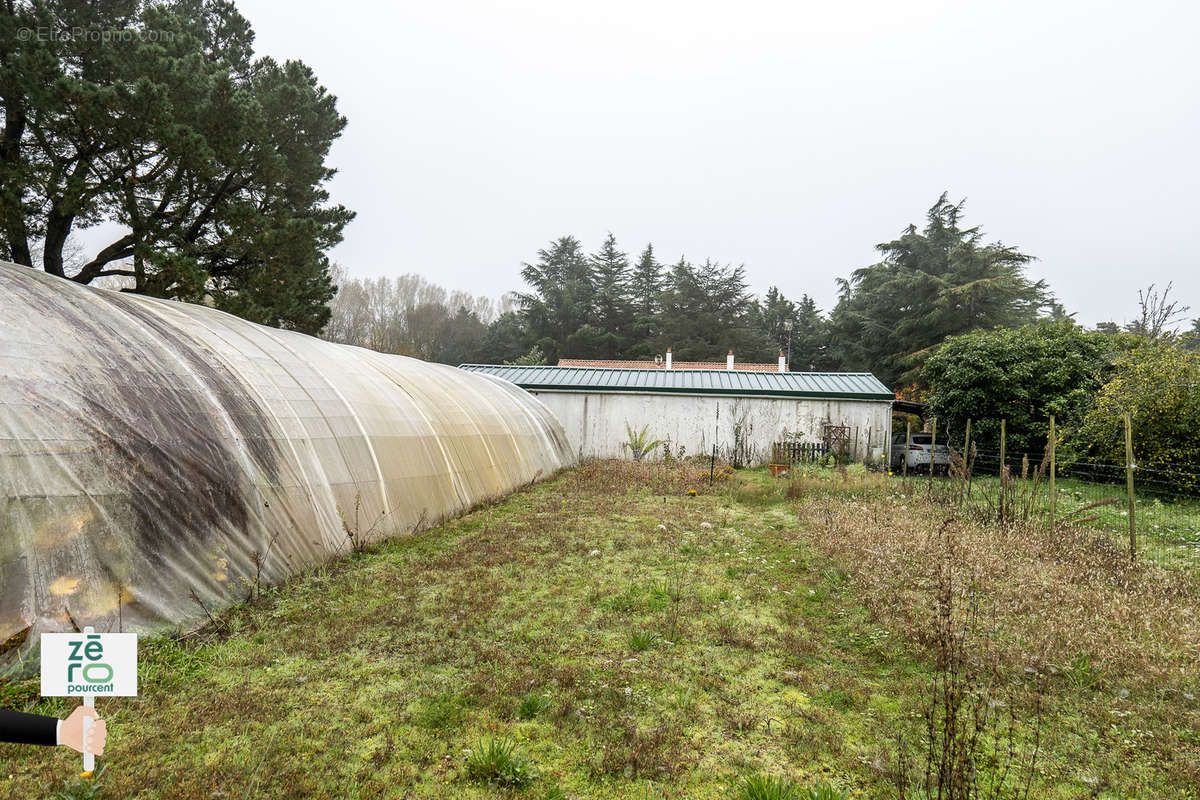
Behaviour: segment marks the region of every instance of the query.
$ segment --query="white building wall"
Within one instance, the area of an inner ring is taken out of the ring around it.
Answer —
[[[560,420],[572,449],[581,457],[628,458],[626,423],[636,432],[648,425],[652,439],[669,439],[674,453],[683,445],[688,455],[710,455],[715,442],[720,456],[729,459],[736,441],[735,429],[739,427],[749,463],[764,463],[771,458],[771,445],[792,432],[803,433],[802,442],[821,442],[825,424],[849,426],[852,450],[857,433],[856,461],[886,453],[891,421],[891,401],[745,397],[622,392],[614,393],[530,390]]]

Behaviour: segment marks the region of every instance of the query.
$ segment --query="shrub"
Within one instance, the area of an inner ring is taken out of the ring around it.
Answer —
[[[478,782],[500,787],[525,788],[534,782],[538,776],[538,771],[528,759],[518,753],[514,742],[507,738],[489,737],[479,741],[468,755],[466,766],[467,777]]]
[[[1058,426],[1066,431],[1078,426],[1119,353],[1128,347],[1132,338],[1089,332],[1071,323],[1046,323],[1014,329],[983,330],[948,338],[926,362],[922,374],[930,387],[930,412],[938,417],[939,440],[946,434],[960,444],[967,419],[973,419],[973,438],[981,447],[998,448],[1000,419],[1007,418],[1008,452],[1040,452],[1048,439],[1048,417],[1054,413]]]
[[[1125,464],[1125,440],[1123,416],[1127,411],[1131,416],[1135,462],[1142,468],[1178,470],[1182,466],[1184,471],[1200,459],[1200,423],[1200,353],[1191,353],[1166,344],[1146,344],[1119,362],[1112,377],[1102,388],[1095,404],[1086,415],[1075,440],[1076,447],[1093,460],[1115,464]]]
[[[934,670],[929,692],[922,692],[923,729],[917,739],[925,740],[925,764],[914,782],[909,770],[906,746],[901,736],[895,777],[899,800],[927,797],[942,800],[975,800],[1001,795],[984,791],[987,783],[1002,787],[1011,776],[1017,788],[1013,797],[1028,797],[1034,776],[1039,772],[1037,761],[1041,730],[1041,681],[1031,677],[1032,709],[1019,712],[1034,729],[1028,738],[1018,735],[1017,683],[1003,680],[993,627],[980,619],[980,605],[973,577],[959,574],[960,535],[952,519],[941,525],[934,544],[933,606],[924,639],[930,646]],[[986,767],[987,778],[983,778],[981,767]],[[1027,763],[1023,756],[1031,750]]]

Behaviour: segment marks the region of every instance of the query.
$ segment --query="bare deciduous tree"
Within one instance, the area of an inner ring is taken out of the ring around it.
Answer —
[[[328,340],[365,347],[382,352],[410,355],[431,361],[442,360],[455,361],[464,349],[464,341],[478,340],[484,330],[497,316],[497,305],[489,298],[458,290],[450,291],[416,274],[406,274],[393,278],[351,279],[342,267],[334,265],[330,272],[339,291],[330,304],[331,318],[321,335]]]
[[[1170,281],[1161,292],[1157,291],[1154,284],[1138,292],[1140,311],[1140,318],[1125,327],[1131,333],[1153,339],[1165,336],[1174,336],[1173,325],[1183,321],[1183,317],[1191,308],[1176,301],[1169,301],[1168,297],[1174,285]]]

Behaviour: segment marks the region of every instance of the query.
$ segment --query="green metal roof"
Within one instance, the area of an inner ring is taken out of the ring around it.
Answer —
[[[467,371],[482,373],[509,381],[526,390],[536,391],[649,392],[655,393],[878,400],[894,400],[894,394],[871,373],[764,372],[717,370],[650,369],[462,364],[460,368]]]

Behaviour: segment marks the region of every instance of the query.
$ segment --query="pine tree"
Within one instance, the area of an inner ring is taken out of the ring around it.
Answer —
[[[81,283],[118,275],[132,292],[213,305],[257,322],[316,333],[327,322],[333,289],[327,256],[354,213],[329,201],[327,155],[346,124],[331,96],[304,63],[253,56],[253,30],[230,2],[77,2],[71,0],[7,3],[0,23],[0,256]],[[71,232],[109,222],[116,233],[75,265],[65,256]],[[42,29],[131,32],[131,40],[99,44],[89,36],[17,36],[16,32]]]
[[[593,326],[599,330],[599,340],[596,345],[602,358],[615,358],[624,352],[630,335],[634,317],[634,311],[630,293],[630,269],[627,255],[618,249],[615,238],[610,231],[600,251],[590,257],[594,284],[594,313]]]
[[[790,350],[790,369],[798,371],[831,371],[839,368],[836,357],[831,353],[830,330],[829,320],[823,315],[809,295],[804,294],[797,305],[795,320],[791,333]]]
[[[548,249],[539,250],[537,264],[524,264],[520,275],[533,288],[532,292],[518,294],[524,321],[535,343],[544,353],[549,363],[554,363],[560,358],[575,355],[568,349],[568,339],[589,322],[594,313],[594,290],[592,269],[579,241],[571,236],[564,236],[552,242]]]
[[[707,338],[716,324],[715,317],[709,311],[707,299],[695,270],[682,256],[667,272],[659,302],[660,311],[654,323],[654,351],[663,353],[669,346],[677,360],[705,360],[716,357],[715,348]]]
[[[630,280],[630,300],[633,317],[630,339],[627,349],[627,355],[646,357],[657,354],[653,341],[659,332],[659,321],[657,316],[661,309],[661,295],[663,287],[662,267],[655,258],[652,244],[647,244],[633,268]]]
[[[964,229],[959,225],[964,203],[951,204],[944,193],[929,211],[925,228],[920,231],[911,224],[897,240],[876,245],[883,258],[879,263],[856,270],[848,280],[839,280],[840,298],[831,318],[839,357],[847,368],[870,370],[888,384],[913,380],[932,347],[950,336],[979,328],[1010,327],[1033,323],[1052,300],[1043,281],[1029,281],[1024,270],[1033,257],[998,242],[985,244],[979,227]]]
[[[533,346],[530,341],[530,334],[520,314],[510,311],[499,316],[490,326],[469,360],[477,363],[502,364],[509,363],[530,352]]]
[[[786,346],[795,326],[797,315],[797,309],[796,304],[786,298],[777,287],[771,285],[761,303],[764,332],[778,348],[786,350]]]
[[[730,348],[741,360],[760,360],[768,356],[772,361],[777,351],[764,331],[761,310],[747,288],[744,267],[728,267],[707,259],[702,265],[694,266],[682,258],[670,270],[666,288],[661,295],[660,331],[654,341],[660,353],[669,345],[679,360],[722,361]]]
[[[836,367],[829,353],[829,323],[809,295],[804,294],[798,303],[789,300],[773,285],[768,290],[761,303],[765,331],[773,346],[784,352],[791,371],[829,370]]]

